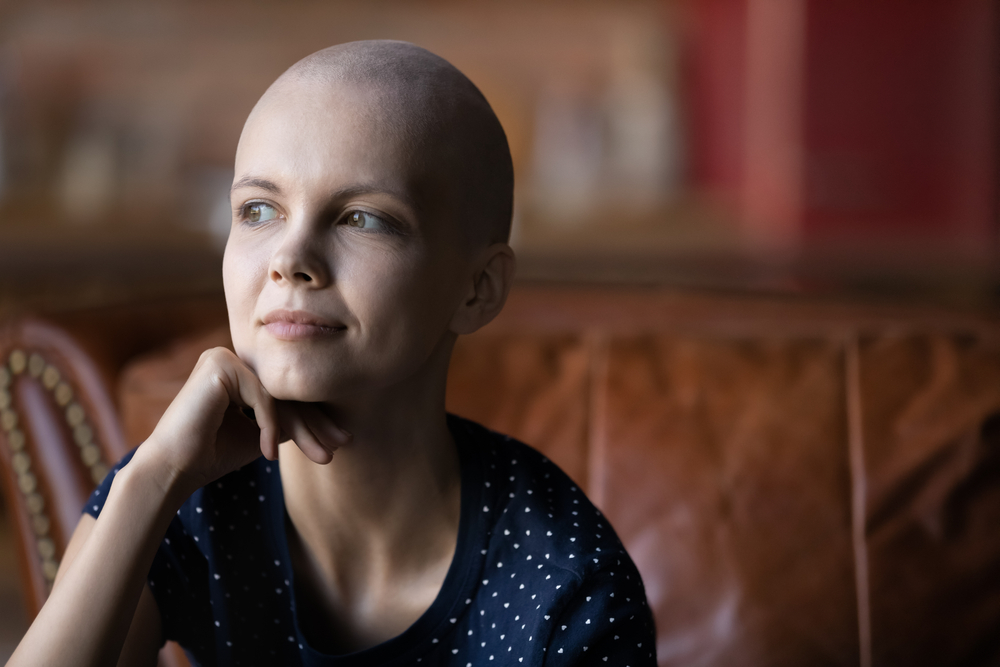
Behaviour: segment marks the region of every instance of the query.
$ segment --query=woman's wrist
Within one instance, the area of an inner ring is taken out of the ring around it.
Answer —
[[[151,453],[155,448],[148,441],[139,447],[131,461],[117,473],[112,488],[119,487],[126,495],[141,494],[143,505],[161,509],[165,515],[172,516],[193,492],[197,488],[187,488],[191,486],[177,468]]]

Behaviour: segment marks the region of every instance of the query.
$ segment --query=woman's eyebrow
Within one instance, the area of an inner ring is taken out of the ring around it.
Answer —
[[[276,184],[266,179],[252,176],[245,176],[234,183],[231,189],[231,192],[243,187],[257,187],[275,194],[280,195],[281,191],[280,187]]]

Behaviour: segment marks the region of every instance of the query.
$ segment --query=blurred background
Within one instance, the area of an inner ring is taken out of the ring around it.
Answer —
[[[414,41],[451,60],[482,88],[507,130],[518,176],[513,244],[521,257],[521,279],[672,284],[692,287],[991,300],[997,283],[997,9],[987,0],[852,2],[733,0],[632,0],[573,2],[154,2],[6,2],[0,5],[0,312],[24,306],[106,301],[165,291],[219,290],[218,260],[229,223],[227,195],[234,149],[246,114],[271,81],[298,58],[330,44],[357,39],[392,38]]]
[[[322,2],[278,1],[7,2],[0,3],[0,317],[171,296],[221,293],[220,260],[230,220],[228,197],[234,151],[245,116],[272,80],[300,57],[337,42],[374,38],[410,40],[449,59],[481,88],[507,129],[517,180],[513,244],[520,258],[520,280],[530,282],[648,284],[694,289],[957,304],[993,310],[998,300],[998,115],[1000,23],[996,3],[985,0],[843,0],[675,0]],[[17,636],[16,581],[2,592],[0,628]],[[0,573],[14,577],[7,552],[2,552]]]

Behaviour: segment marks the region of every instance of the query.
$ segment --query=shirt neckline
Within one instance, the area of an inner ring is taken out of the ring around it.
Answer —
[[[274,501],[270,507],[268,531],[281,563],[284,578],[288,579],[292,613],[292,622],[304,664],[334,664],[338,665],[411,664],[418,655],[428,651],[436,641],[440,641],[455,628],[455,619],[464,613],[485,560],[481,552],[486,546],[488,530],[481,516],[480,506],[485,506],[484,464],[482,453],[475,443],[466,421],[449,414],[447,421],[459,455],[460,475],[460,518],[455,552],[441,588],[431,605],[412,625],[397,636],[375,646],[353,653],[335,655],[323,653],[310,646],[300,628],[295,600],[295,583],[285,527],[287,519],[278,460],[271,464],[270,494]]]

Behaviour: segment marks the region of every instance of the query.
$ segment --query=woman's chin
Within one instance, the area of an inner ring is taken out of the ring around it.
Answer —
[[[262,383],[269,394],[275,399],[285,401],[292,401],[313,403],[326,401],[328,397],[326,388],[313,386],[309,383],[289,382],[287,378],[279,378],[269,381],[266,377],[262,377]]]

